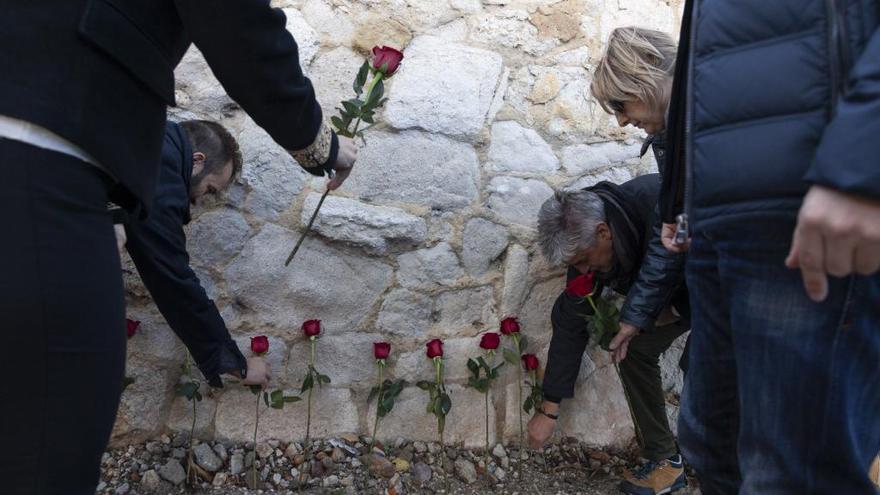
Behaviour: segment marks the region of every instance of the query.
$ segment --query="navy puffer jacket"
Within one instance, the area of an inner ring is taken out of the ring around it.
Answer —
[[[688,207],[693,221],[746,211],[797,209],[811,183],[880,200],[880,156],[876,150],[880,128],[880,0],[690,0],[686,3],[673,96],[670,105],[669,139],[670,171],[664,178],[663,220],[670,223],[678,211]]]

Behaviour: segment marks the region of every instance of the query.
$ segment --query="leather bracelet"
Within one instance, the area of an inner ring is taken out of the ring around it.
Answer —
[[[559,419],[559,415],[545,412],[542,408],[537,408],[537,411],[541,414],[553,420],[557,420]]]

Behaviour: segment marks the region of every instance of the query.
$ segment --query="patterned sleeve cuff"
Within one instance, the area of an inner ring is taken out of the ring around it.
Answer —
[[[290,152],[294,159],[307,171],[313,175],[322,176],[331,169],[336,159],[336,155],[338,151],[338,138],[325,122],[322,123],[319,131],[313,143],[304,149],[291,151]]]

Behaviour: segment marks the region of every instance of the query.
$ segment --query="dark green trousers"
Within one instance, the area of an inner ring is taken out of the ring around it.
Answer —
[[[665,395],[663,390],[659,358],[679,336],[688,330],[680,321],[671,324],[655,328],[652,332],[639,334],[630,341],[626,358],[619,365],[621,376],[636,428],[636,436],[644,458],[654,461],[659,461],[676,454],[678,450],[676,439],[671,430],[667,416]]]

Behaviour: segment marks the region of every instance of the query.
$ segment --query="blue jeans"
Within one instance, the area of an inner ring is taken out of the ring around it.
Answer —
[[[759,216],[740,215],[712,219],[696,224],[686,271],[692,306],[692,329],[689,369],[685,382],[678,432],[683,454],[698,472],[703,494],[877,494],[867,475],[872,460],[880,451],[880,275],[831,279],[828,299],[816,304],[805,295],[799,271],[784,267],[795,223],[795,213],[764,212]]]

